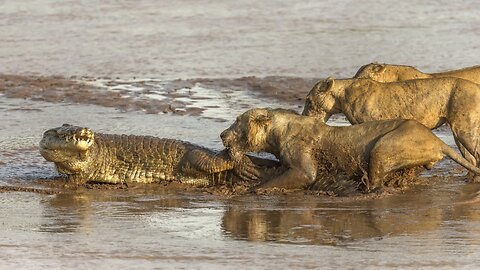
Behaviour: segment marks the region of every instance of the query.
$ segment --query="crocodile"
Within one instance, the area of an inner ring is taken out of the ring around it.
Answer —
[[[269,166],[273,168],[277,161],[258,158],[250,156],[240,162],[231,160],[226,150],[216,151],[181,140],[154,137],[150,136],[124,135],[94,133],[90,128],[65,124],[60,127],[53,128],[45,131],[39,144],[40,154],[48,161],[54,162],[57,171],[76,183],[94,182],[115,184],[142,183],[149,183],[167,181],[175,181],[196,186],[212,186],[224,184],[230,184],[238,180],[258,180],[262,177],[261,171],[267,172]]]

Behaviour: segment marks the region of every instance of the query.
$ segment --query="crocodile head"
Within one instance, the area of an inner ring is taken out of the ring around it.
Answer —
[[[92,157],[89,154],[94,143],[94,134],[89,128],[74,126],[67,124],[65,124],[60,127],[55,128],[45,131],[39,145],[41,155],[47,160],[55,163],[59,172],[67,174],[74,174],[82,172],[88,169],[89,164]]]

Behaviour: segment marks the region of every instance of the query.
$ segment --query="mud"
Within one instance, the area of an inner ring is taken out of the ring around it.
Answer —
[[[230,99],[238,95],[244,103],[236,105],[245,109],[251,106],[251,102],[247,102],[246,98],[268,101],[272,105],[279,101],[297,108],[303,107],[303,98],[318,79],[306,79],[295,77],[267,77],[261,78],[253,76],[234,79],[191,79],[181,80],[131,79],[92,78],[88,77],[76,78],[77,77],[66,78],[59,76],[29,76],[0,74],[0,93],[9,98],[18,98],[57,103],[63,102],[79,104],[92,104],[107,107],[113,107],[122,111],[142,111],[149,114],[170,113],[181,115],[200,115],[208,108],[223,108],[221,100],[216,97],[225,96]],[[25,110],[32,110],[28,108],[21,108]],[[257,100],[252,103],[259,103]]]

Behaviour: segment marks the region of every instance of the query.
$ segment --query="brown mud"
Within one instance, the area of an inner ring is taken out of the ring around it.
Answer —
[[[267,77],[261,78],[253,76],[234,79],[192,79],[164,81],[146,80],[125,80],[106,78],[73,77],[67,78],[60,76],[29,76],[0,74],[0,93],[9,98],[18,98],[57,103],[65,102],[79,104],[92,104],[107,107],[113,107],[123,111],[143,111],[150,114],[167,113],[172,113],[180,115],[199,115],[209,107],[188,106],[192,100],[204,99],[213,100],[211,96],[198,97],[190,90],[196,86],[215,92],[249,92],[252,98],[256,97],[290,104],[296,104],[297,108],[303,105],[303,98],[318,79],[307,79],[295,77]],[[153,94],[163,97],[160,99],[147,97]],[[114,90],[102,91],[106,87]]]
[[[81,191],[96,190],[108,192],[111,190],[134,190],[139,191],[143,190],[168,192],[175,193],[181,192],[191,194],[208,194],[226,198],[229,198],[248,195],[267,195],[271,196],[280,195],[290,195],[301,196],[305,195],[335,197],[345,200],[376,199],[398,193],[403,193],[409,189],[419,185],[428,185],[431,179],[422,178],[417,176],[419,168],[401,171],[389,178],[390,181],[385,188],[375,192],[368,193],[364,191],[358,185],[358,180],[351,178],[347,179],[345,175],[335,174],[331,171],[322,171],[318,181],[310,186],[303,189],[265,188],[255,188],[261,182],[255,181],[245,181],[239,180],[234,183],[216,186],[206,187],[196,187],[192,185],[173,181],[145,184],[139,183],[119,184],[100,183],[96,182],[79,183],[73,182],[64,177],[59,176],[43,179],[38,179],[26,181],[11,181],[9,185],[0,185],[0,192],[27,192],[41,194],[64,194]],[[345,185],[345,187],[332,189],[332,184],[326,184],[326,182],[334,182],[333,185]]]

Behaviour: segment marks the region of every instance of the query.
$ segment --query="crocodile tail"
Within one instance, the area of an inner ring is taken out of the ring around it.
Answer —
[[[222,152],[217,153],[206,149],[194,149],[189,151],[188,156],[188,160],[195,169],[209,173],[216,173],[224,171],[233,169],[234,165],[233,161],[231,161],[229,157]]]
[[[480,168],[477,167],[464,158],[463,156],[458,153],[446,144],[442,142],[443,143],[442,148],[442,152],[456,162],[465,168],[474,173],[477,175],[480,175]]]
[[[215,186],[223,184],[227,184],[231,183],[232,179],[232,172],[230,171],[221,171],[221,172],[209,174],[203,177],[184,177],[180,178],[181,183],[192,185],[198,187],[208,187]]]

